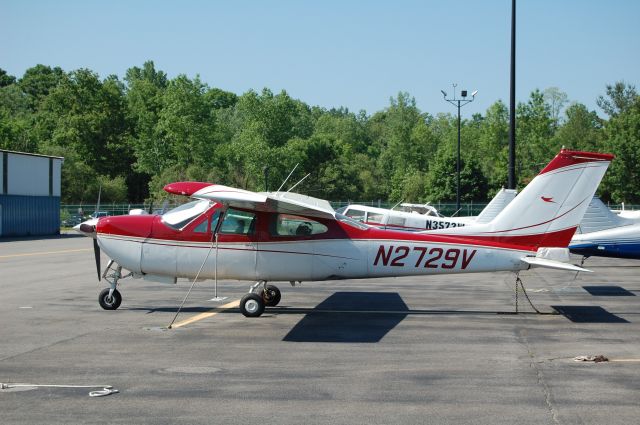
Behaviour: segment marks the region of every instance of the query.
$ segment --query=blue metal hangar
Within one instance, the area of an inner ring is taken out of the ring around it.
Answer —
[[[51,235],[59,234],[60,218],[61,170],[64,158],[41,155],[0,150],[0,237],[19,236]]]

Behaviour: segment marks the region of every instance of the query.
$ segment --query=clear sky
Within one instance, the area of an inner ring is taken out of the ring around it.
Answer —
[[[208,85],[241,94],[250,89],[270,88],[275,92],[285,89],[292,97],[327,108],[345,106],[354,112],[364,108],[370,114],[386,107],[398,91],[406,91],[416,98],[419,108],[428,113],[455,112],[453,107],[442,100],[441,89],[451,93],[451,83],[458,83],[458,89],[479,90],[475,102],[463,108],[464,116],[483,111],[498,98],[509,104],[510,0],[399,0],[391,1],[281,0],[172,1],[154,0],[48,0],[0,0],[0,67],[18,77],[36,63],[60,67],[68,71],[86,66],[103,77],[113,73],[122,78],[129,67],[142,65],[148,59],[172,78],[181,73],[193,78],[198,74]],[[519,0],[517,7],[517,101],[525,101],[532,90],[555,86],[568,94],[570,101],[577,101],[599,111],[594,101],[607,85],[622,80],[640,87],[640,0]]]

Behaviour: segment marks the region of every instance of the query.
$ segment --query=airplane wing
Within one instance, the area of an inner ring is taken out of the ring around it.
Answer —
[[[541,267],[554,269],[571,271],[580,272],[591,272],[593,271],[571,264],[565,263],[558,261],[546,259],[535,257],[524,257],[520,260],[526,263],[533,267]]]
[[[165,186],[166,192],[189,196],[198,199],[204,199],[225,204],[233,208],[239,208],[260,211],[275,212],[289,214],[297,214],[330,219],[335,219],[335,212],[327,201],[288,192],[258,193],[221,185],[209,184],[205,186],[199,182],[177,182]]]

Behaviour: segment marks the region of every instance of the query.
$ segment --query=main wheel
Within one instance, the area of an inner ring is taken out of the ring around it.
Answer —
[[[116,310],[120,305],[122,301],[122,297],[118,290],[114,290],[112,295],[113,296],[109,297],[109,293],[110,289],[106,288],[100,292],[98,299],[101,307],[106,310]]]
[[[239,307],[243,315],[247,317],[257,317],[261,316],[265,308],[265,304],[262,297],[256,294],[252,293],[248,293],[242,297]]]
[[[278,305],[281,299],[281,294],[280,289],[273,285],[266,285],[266,287],[262,293],[262,298],[265,305],[269,307],[273,307]]]

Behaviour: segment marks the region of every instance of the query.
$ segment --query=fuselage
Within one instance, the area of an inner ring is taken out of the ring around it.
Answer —
[[[569,247],[571,252],[575,254],[587,256],[597,256],[634,259],[640,259],[640,224],[634,224],[588,233],[580,234],[576,234],[573,238]]]
[[[136,274],[192,278],[200,271],[199,278],[215,278],[260,281],[311,281],[469,272],[481,272],[501,270],[520,270],[528,267],[519,260],[526,255],[536,255],[530,247],[502,243],[498,241],[473,241],[466,238],[418,234],[372,228],[347,219],[340,220],[237,209],[228,211],[219,225],[221,204],[208,203],[205,209],[189,221],[178,222],[170,217],[144,215],[101,218],[97,226],[97,240],[103,251],[120,265]],[[217,238],[213,235],[217,227]]]

